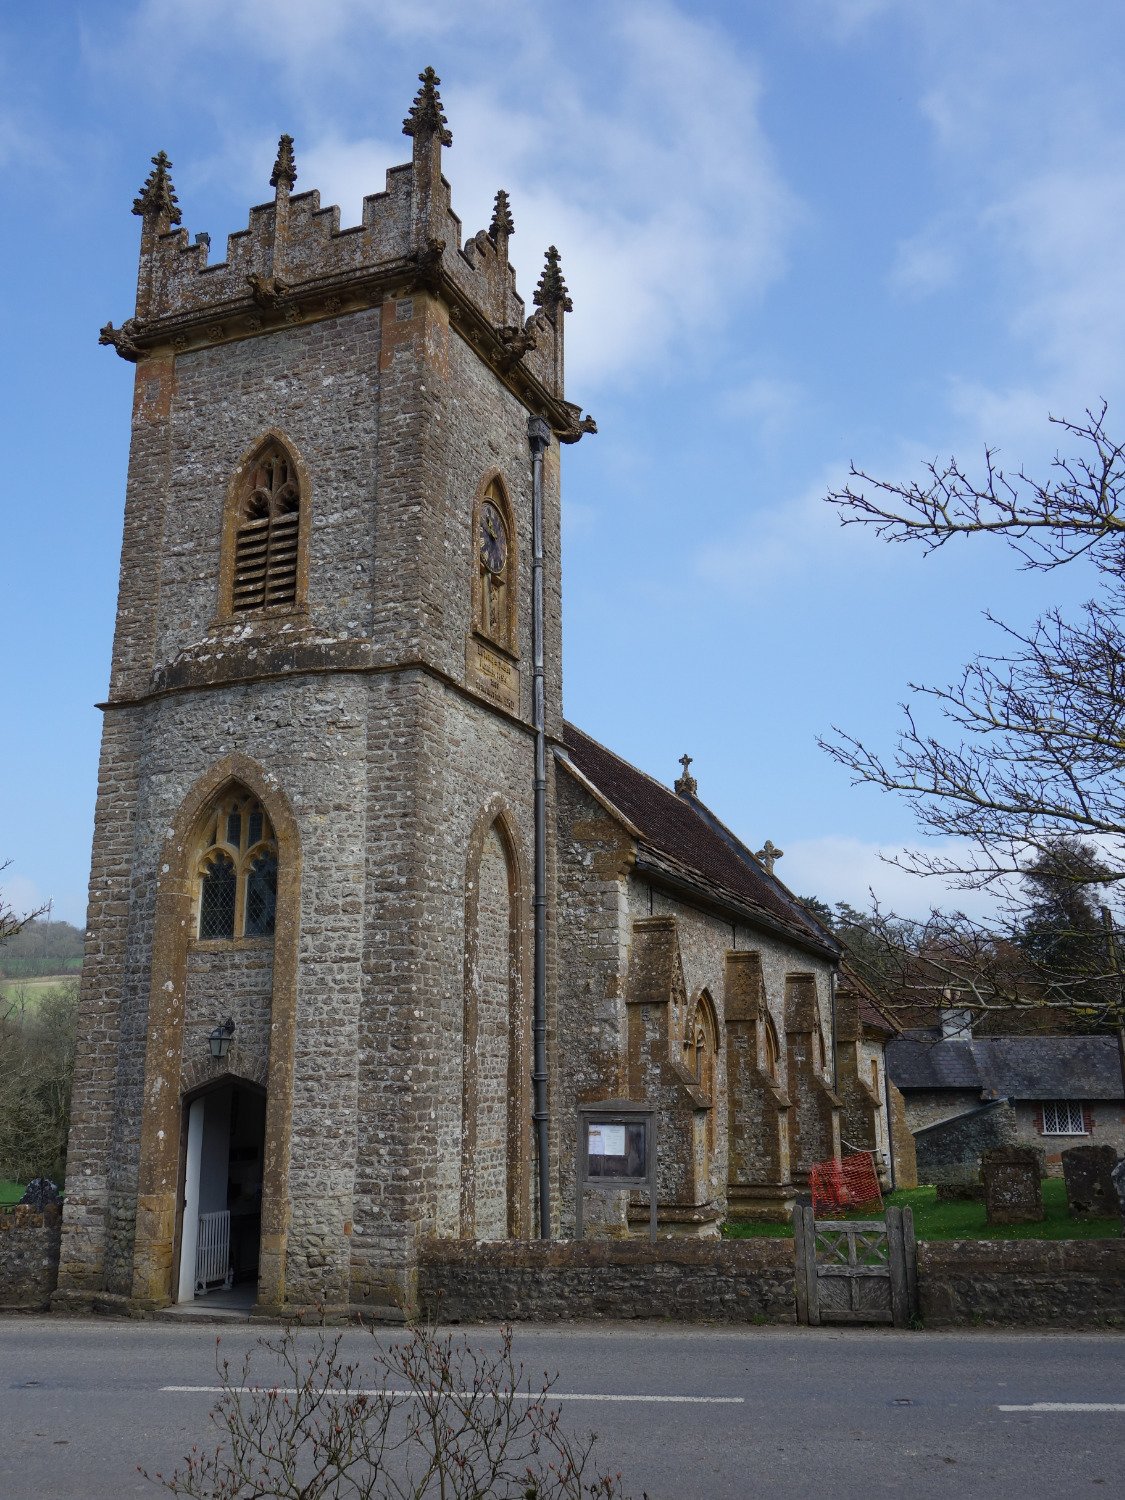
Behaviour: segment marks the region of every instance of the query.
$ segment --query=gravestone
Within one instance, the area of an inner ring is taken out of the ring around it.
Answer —
[[[1118,1197],[1112,1174],[1117,1162],[1116,1148],[1108,1144],[1073,1147],[1062,1152],[1062,1163],[1070,1215],[1076,1219],[1113,1216],[1118,1210]]]
[[[56,1209],[61,1205],[61,1195],[56,1183],[45,1177],[36,1177],[29,1182],[21,1199],[20,1204],[29,1206],[40,1212]]]
[[[1031,1147],[997,1147],[983,1153],[981,1170],[984,1187],[987,1223],[992,1224],[1016,1224],[1040,1221],[1044,1218],[1041,1185],[1040,1154]]]

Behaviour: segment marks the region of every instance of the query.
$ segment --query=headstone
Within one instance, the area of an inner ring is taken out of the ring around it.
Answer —
[[[1031,1147],[996,1147],[983,1153],[981,1170],[984,1187],[987,1223],[992,1224],[1017,1224],[1041,1221],[1044,1216],[1042,1197],[1039,1153]]]
[[[46,1177],[38,1177],[29,1182],[20,1201],[21,1205],[27,1205],[41,1212],[58,1207],[61,1202],[61,1195],[56,1184]]]
[[[1117,1163],[1116,1149],[1108,1144],[1073,1147],[1062,1152],[1062,1163],[1070,1215],[1076,1219],[1095,1217],[1112,1217],[1118,1210],[1118,1197],[1112,1174]]]

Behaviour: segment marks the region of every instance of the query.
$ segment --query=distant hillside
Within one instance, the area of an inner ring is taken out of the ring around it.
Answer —
[[[84,940],[84,931],[64,921],[37,920],[27,924],[20,932],[0,947],[0,978],[16,979],[58,975],[77,972],[81,965]]]

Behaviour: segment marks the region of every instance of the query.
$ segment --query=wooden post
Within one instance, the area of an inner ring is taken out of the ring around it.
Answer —
[[[801,1217],[804,1222],[804,1281],[808,1296],[808,1322],[812,1328],[820,1328],[820,1295],[816,1282],[816,1221],[813,1217],[813,1207],[809,1202],[801,1206]]]
[[[896,1206],[888,1206],[885,1213],[888,1247],[888,1265],[890,1281],[891,1306],[893,1327],[906,1328],[909,1322],[908,1292],[902,1209]]]
[[[912,1209],[907,1206],[902,1209],[903,1232],[908,1300],[908,1310],[910,1318],[917,1317],[919,1310],[918,1278],[917,1271],[917,1246]]]
[[[801,1204],[796,1204],[793,1210],[795,1295],[798,1324],[809,1325],[809,1304],[803,1226],[803,1208]]]

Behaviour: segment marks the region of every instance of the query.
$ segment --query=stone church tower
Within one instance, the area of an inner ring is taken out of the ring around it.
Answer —
[[[714,1237],[724,1218],[785,1218],[814,1163],[840,1154],[834,941],[775,876],[773,843],[754,854],[701,801],[687,755],[673,790],[633,767],[562,719],[559,448],[595,428],[563,394],[563,337],[570,299],[552,246],[528,316],[507,258],[513,215],[501,191],[489,227],[464,240],[441,168],[450,133],[429,68],[403,127],[414,148],[349,229],[297,181],[292,139],[281,137],[268,201],[211,265],[207,236],[187,237],[163,153],[133,206],[142,226],[136,315],[100,337],[137,366],[118,611],[100,767],[58,1303],[146,1308],[183,1300],[234,1276],[264,1309],[410,1306],[440,1260],[504,1264],[531,1248],[496,1243],[573,1234],[584,1197],[586,1231],[624,1237],[649,1223],[644,1204],[590,1191],[583,1108],[645,1111],[658,1127],[651,1179],[662,1233]],[[879,1062],[861,1054],[855,1021],[847,1080],[864,1140],[882,1141]],[[603,1174],[628,1167],[624,1125],[611,1121],[601,1140]]]
[[[163,152],[133,206],[142,227],[136,315],[101,338],[137,366],[118,611],[101,759],[58,1300],[151,1306],[191,1297],[208,1215],[229,1212],[233,1270],[257,1282],[258,1305],[379,1305],[411,1297],[418,1238],[520,1239],[539,1228],[532,1074],[546,1090],[557,1049],[534,1058],[535,916],[539,911],[541,992],[554,987],[554,845],[536,847],[536,781],[545,827],[554,826],[556,765],[543,746],[561,744],[559,446],[594,428],[563,396],[563,322],[571,303],[552,247],[528,317],[507,258],[513,216],[501,191],[489,227],[464,241],[441,164],[451,138],[430,68],[403,126],[414,148],[348,230],[315,191],[297,193],[293,141],[282,136],[267,201],[212,265],[207,235],[188,239]],[[542,641],[532,633],[535,576],[542,585]],[[541,568],[532,527],[536,485],[541,503]],[[536,699],[544,705],[537,767]]]

